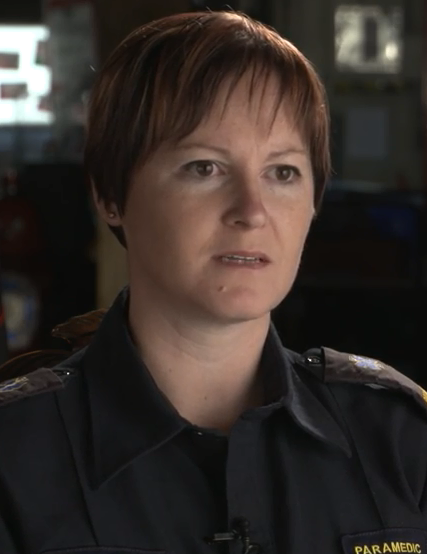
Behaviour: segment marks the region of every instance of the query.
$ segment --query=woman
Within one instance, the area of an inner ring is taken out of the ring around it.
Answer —
[[[98,211],[127,250],[130,286],[122,292],[105,317],[90,345],[58,366],[3,385],[0,436],[3,453],[0,460],[0,551],[10,554],[173,552],[177,554],[226,552],[303,554],[307,553],[426,552],[425,413],[421,389],[380,362],[323,349],[300,355],[283,348],[271,324],[270,312],[287,295],[295,279],[306,238],[329,175],[328,116],[323,87],[311,65],[297,49],[272,30],[238,13],[178,14],[141,27],[119,45],[97,77],[89,108],[86,165]],[[353,385],[373,382],[383,390]]]

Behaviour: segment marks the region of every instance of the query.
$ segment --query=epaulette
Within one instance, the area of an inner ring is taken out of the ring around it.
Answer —
[[[60,350],[42,350],[26,353],[11,359],[0,367],[0,406],[25,398],[64,387],[67,380],[73,373],[73,368],[58,365],[75,353],[83,349],[91,340],[105,314],[106,310],[96,310],[83,315],[74,317],[53,329],[52,336],[56,338],[61,339],[67,343],[67,348]]]
[[[385,363],[372,358],[337,351],[323,346],[322,348],[309,350],[303,355],[304,365],[309,371],[325,383],[348,383],[365,385],[375,388],[384,388],[401,392],[412,397],[423,410],[427,410],[427,392],[409,378]]]
[[[65,381],[62,375],[49,368],[42,367],[26,375],[7,380],[0,383],[0,406],[14,402],[21,399],[62,388],[65,386]],[[70,376],[71,370],[68,374]]]

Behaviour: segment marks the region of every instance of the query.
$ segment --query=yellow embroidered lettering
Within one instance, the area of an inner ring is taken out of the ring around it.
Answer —
[[[421,531],[404,528],[403,530],[387,529],[382,531],[362,533],[353,537],[349,536],[350,539],[354,539],[349,543],[343,540],[346,554],[391,554],[395,553],[404,554],[427,554],[427,550],[423,546],[423,536]],[[402,540],[389,540],[395,537]],[[409,542],[404,543],[405,539]],[[419,542],[414,542],[418,539]]]

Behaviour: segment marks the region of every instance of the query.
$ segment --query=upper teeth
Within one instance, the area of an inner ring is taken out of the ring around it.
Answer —
[[[232,259],[246,261],[255,261],[260,260],[260,258],[254,257],[247,257],[235,255],[230,255],[228,256],[224,256],[225,259]]]

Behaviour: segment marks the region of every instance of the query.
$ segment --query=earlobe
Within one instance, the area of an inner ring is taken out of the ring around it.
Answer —
[[[110,205],[108,212],[107,213],[107,218],[106,222],[111,226],[120,226],[121,224],[121,219],[115,206],[112,209]]]
[[[95,205],[97,211],[99,215],[108,225],[115,226],[121,226],[121,220],[117,206],[113,203],[106,204],[105,200],[100,197],[92,179],[90,180],[93,201]]]
[[[106,223],[111,226],[121,226],[121,218],[118,212],[118,210],[115,204],[109,204],[107,207],[104,202],[105,201],[99,200],[97,203],[97,209],[99,214]]]

